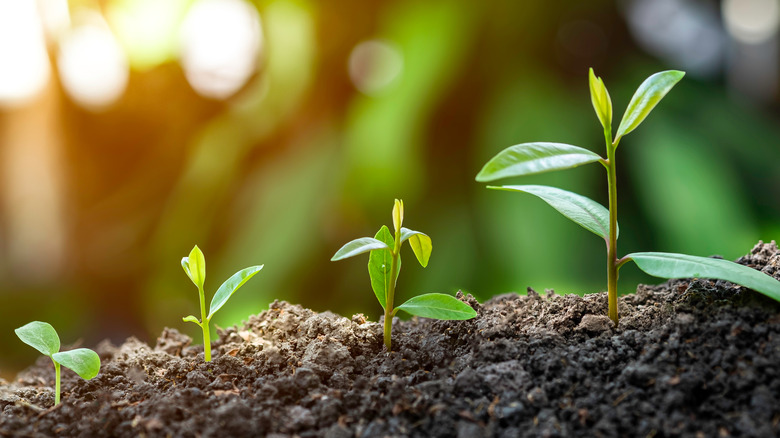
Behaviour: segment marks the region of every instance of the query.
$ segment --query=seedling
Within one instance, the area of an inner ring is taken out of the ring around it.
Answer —
[[[258,272],[262,269],[264,265],[254,266],[243,269],[235,273],[222,284],[214,295],[210,304],[209,314],[206,313],[204,290],[204,285],[206,274],[205,257],[196,244],[187,257],[182,258],[181,264],[185,272],[198,289],[200,302],[201,320],[192,315],[182,318],[186,322],[193,322],[201,327],[204,340],[204,355],[206,363],[211,361],[210,329],[209,324],[212,317],[228,300],[234,293]]]
[[[398,311],[402,310],[412,315],[443,320],[466,320],[476,316],[476,312],[467,304],[449,295],[438,293],[423,294],[412,298],[397,307],[394,307],[394,296],[397,278],[401,267],[400,249],[403,242],[408,241],[418,261],[423,267],[427,266],[432,250],[432,243],[430,237],[423,233],[402,227],[404,216],[403,201],[395,199],[392,213],[394,234],[391,234],[387,226],[382,226],[373,239],[368,237],[356,239],[346,244],[332,257],[331,261],[337,261],[370,251],[368,267],[372,288],[378,301],[384,310],[384,344],[389,352],[391,348],[392,319]]]
[[[538,197],[576,223],[605,239],[607,250],[608,314],[614,323],[618,323],[617,291],[618,271],[626,262],[634,261],[640,269],[651,275],[666,278],[681,278],[692,277],[721,279],[745,286],[780,301],[780,282],[754,269],[725,260],[670,253],[650,252],[635,252],[618,259],[616,246],[618,235],[617,210],[616,161],[615,152],[621,139],[635,129],[658,103],[685,74],[680,71],[667,71],[656,73],[645,80],[636,91],[624,114],[614,139],[612,133],[612,101],[603,82],[590,68],[589,81],[592,104],[604,131],[607,157],[603,158],[590,150],[567,144],[538,142],[518,144],[501,151],[485,165],[476,177],[476,181],[487,182],[503,178],[534,174],[576,167],[588,163],[599,162],[606,168],[608,181],[609,209],[581,195],[548,186],[522,185],[487,186],[492,189],[529,193]]]
[[[90,380],[98,374],[101,364],[98,354],[90,349],[82,348],[60,352],[60,339],[55,329],[49,323],[34,321],[14,330],[16,335],[26,344],[34,348],[43,354],[51,358],[55,369],[55,405],[59,404],[61,388],[61,365],[72,370],[85,380]]]

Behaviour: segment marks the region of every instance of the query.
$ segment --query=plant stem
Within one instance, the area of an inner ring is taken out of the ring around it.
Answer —
[[[396,230],[394,238],[394,247],[391,253],[391,263],[390,280],[387,297],[386,298],[384,320],[384,343],[388,352],[391,351],[391,343],[392,321],[394,313],[394,291],[396,284],[396,279],[398,275],[398,261],[400,253],[401,239],[400,230]]]
[[[54,364],[55,372],[55,405],[60,404],[61,381],[61,369],[60,364],[52,359]]]
[[[201,312],[201,326],[203,334],[204,344],[204,354],[205,362],[211,361],[211,353],[210,338],[209,321],[207,317],[205,305],[205,296],[203,288],[200,286],[198,287],[199,293],[200,304]]]
[[[611,129],[604,129],[608,160],[607,171],[609,195],[609,239],[607,243],[608,299],[608,314],[610,318],[617,327],[618,324],[618,301],[617,292],[618,270],[617,245],[617,192],[616,175],[615,152],[617,144],[612,145],[612,138]]]

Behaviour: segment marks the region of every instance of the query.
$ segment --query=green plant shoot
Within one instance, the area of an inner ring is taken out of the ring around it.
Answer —
[[[527,193],[537,196],[571,220],[604,239],[607,247],[607,271],[608,315],[617,326],[618,320],[617,293],[618,269],[629,261],[634,261],[638,267],[650,275],[667,278],[699,277],[725,280],[745,286],[780,301],[780,282],[769,276],[753,269],[730,261],[672,253],[638,252],[617,258],[617,242],[619,231],[617,219],[616,150],[621,139],[634,130],[660,101],[685,74],[680,71],[667,71],[656,73],[645,80],[636,91],[626,109],[614,138],[612,132],[612,104],[610,96],[602,80],[589,70],[589,83],[592,105],[603,129],[606,146],[606,158],[581,147],[564,144],[539,142],[518,144],[502,151],[486,163],[475,179],[481,183],[508,177],[528,175],[557,170],[567,169],[599,161],[605,168],[607,173],[609,204],[608,209],[586,197],[553,187],[530,185],[487,186],[492,189]]]
[[[187,257],[182,258],[181,264],[185,272],[198,289],[201,314],[201,320],[192,315],[182,318],[186,322],[193,322],[201,327],[204,340],[204,357],[206,362],[211,361],[211,349],[209,324],[212,317],[228,300],[237,290],[262,269],[264,265],[252,266],[241,270],[235,273],[222,284],[212,298],[208,313],[206,313],[204,288],[206,273],[205,257],[196,244]]]
[[[99,356],[92,350],[85,348],[81,348],[60,352],[60,339],[55,329],[49,323],[34,321],[14,330],[16,335],[26,344],[34,348],[43,354],[51,358],[55,369],[55,405],[59,404],[61,388],[61,365],[72,370],[85,380],[89,380],[95,377],[99,372],[101,364]]]
[[[394,307],[395,289],[401,265],[400,249],[403,242],[408,241],[419,263],[426,268],[432,251],[432,241],[426,234],[403,227],[404,211],[403,202],[396,199],[392,210],[393,234],[386,226],[382,226],[374,238],[365,237],[353,240],[338,250],[331,260],[337,261],[370,251],[368,267],[372,288],[378,301],[384,310],[384,344],[389,352],[391,348],[392,319],[398,311],[402,310],[412,315],[443,320],[466,320],[476,316],[475,310],[465,303],[449,295],[438,293],[423,294],[410,299],[399,306]]]

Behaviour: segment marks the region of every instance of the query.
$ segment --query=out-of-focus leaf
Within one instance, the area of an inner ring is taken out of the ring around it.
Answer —
[[[561,143],[535,142],[515,145],[505,149],[487,162],[477,176],[476,180],[482,182],[491,181],[502,178],[534,174],[577,167],[577,166],[598,161],[602,158],[598,154],[580,147]]]

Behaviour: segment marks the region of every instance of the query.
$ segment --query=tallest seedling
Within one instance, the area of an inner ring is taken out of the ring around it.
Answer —
[[[617,219],[616,151],[621,139],[635,129],[658,103],[685,74],[680,71],[667,71],[656,73],[645,80],[636,91],[624,114],[614,138],[612,132],[612,102],[603,81],[590,68],[589,81],[592,104],[603,129],[606,146],[606,159],[584,148],[565,144],[537,142],[519,144],[505,149],[488,162],[476,177],[477,181],[486,182],[508,177],[521,176],[571,168],[597,161],[606,167],[609,195],[609,210],[590,199],[574,193],[547,186],[521,185],[488,186],[493,189],[528,193],[540,198],[571,220],[603,238],[607,247],[608,313],[614,323],[618,324],[617,284],[619,268],[628,261],[633,261],[644,271],[653,276],[669,278],[700,277],[727,280],[747,287],[780,301],[780,282],[769,276],[753,269],[724,260],[669,253],[639,252],[617,258],[617,242],[619,231]]]

